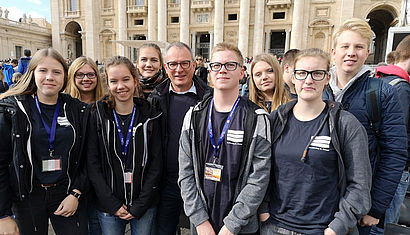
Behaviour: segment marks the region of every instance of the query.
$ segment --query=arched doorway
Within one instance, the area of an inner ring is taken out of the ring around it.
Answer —
[[[370,56],[366,62],[369,63],[376,64],[384,61],[387,41],[388,31],[391,26],[393,26],[395,18],[397,17],[397,14],[393,8],[387,5],[383,5],[376,8],[371,11],[366,17],[369,21],[369,25],[370,25],[375,35],[375,37],[372,43],[374,46],[374,51],[370,50]]]
[[[65,29],[65,33],[63,37],[62,36],[63,46],[63,55],[64,55],[68,58],[72,59],[72,60],[83,55],[82,40],[81,34],[80,32],[82,31],[81,27],[77,22],[73,21],[71,21],[66,25]]]

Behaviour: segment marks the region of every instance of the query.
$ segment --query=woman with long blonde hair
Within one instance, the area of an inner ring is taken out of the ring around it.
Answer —
[[[65,92],[71,95],[72,97],[77,98],[86,103],[94,102],[102,98],[104,94],[103,83],[97,65],[91,58],[87,57],[79,57],[73,61],[68,71],[68,83]]]
[[[279,63],[275,57],[269,54],[260,54],[255,57],[251,65],[251,78],[249,84],[249,99],[267,111],[271,112],[276,109],[279,105],[284,104],[290,100],[288,95],[285,89],[283,84],[282,73]]]

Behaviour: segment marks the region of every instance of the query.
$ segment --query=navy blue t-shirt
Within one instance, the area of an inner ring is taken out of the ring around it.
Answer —
[[[218,158],[215,163],[224,166],[222,171],[221,182],[217,182],[205,179],[203,181],[204,192],[207,202],[208,213],[210,218],[209,220],[216,234],[224,226],[223,219],[228,215],[234,204],[235,191],[238,179],[242,157],[242,145],[244,133],[244,121],[247,108],[247,104],[245,100],[241,98],[231,123],[219,151]],[[221,132],[229,114],[229,112],[218,112],[213,109],[212,112],[212,124],[215,141],[215,144],[218,140]],[[208,131],[208,120],[205,124],[206,130],[203,131],[202,145],[203,143],[207,163],[214,163],[214,150],[211,144]]]
[[[74,131],[64,112],[62,103],[60,103],[60,108],[57,122],[54,146],[53,158],[50,158],[49,153],[49,145],[48,136],[35,103],[34,99],[30,97],[30,105],[32,128],[33,128],[31,141],[34,172],[34,183],[37,184],[68,183],[67,173],[67,169],[69,154],[69,152],[73,144],[74,138]],[[48,105],[40,103],[41,115],[49,127],[51,128],[56,105]],[[42,172],[42,161],[50,159],[61,159],[61,170]]]
[[[299,121],[291,111],[288,118],[288,122],[281,136],[273,145],[273,168],[274,178],[270,205],[271,221],[278,226],[294,231],[306,234],[323,234],[323,230],[327,228],[329,223],[334,219],[334,215],[338,208],[339,199],[338,180],[338,167],[337,156],[330,137],[328,119],[309,146],[305,162],[300,161],[304,150],[310,140],[319,128],[328,110],[327,106],[318,117],[310,121]]]

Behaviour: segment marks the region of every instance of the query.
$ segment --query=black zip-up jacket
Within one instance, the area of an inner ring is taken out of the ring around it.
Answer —
[[[114,215],[123,204],[127,206],[127,210],[137,219],[141,218],[147,210],[156,204],[159,199],[159,185],[161,178],[162,167],[161,150],[161,138],[159,132],[159,118],[161,114],[152,108],[150,104],[146,100],[138,98],[134,98],[134,104],[136,105],[137,113],[133,128],[128,150],[128,158],[132,158],[131,164],[126,167],[131,167],[133,178],[132,183],[126,184],[124,180],[124,165],[121,160],[121,148],[120,141],[117,131],[112,110],[106,103],[103,99],[97,102],[91,113],[89,128],[87,139],[88,146],[87,153],[87,167],[91,182],[96,194],[97,198],[96,206],[98,210]]]
[[[166,162],[167,156],[166,158],[169,135],[168,130],[168,125],[169,99],[170,99],[169,88],[171,82],[169,78],[168,78],[156,87],[149,96],[148,100],[156,109],[161,110],[162,114],[160,120],[161,118],[161,130],[162,144],[163,164],[165,169],[167,163]],[[211,89],[200,79],[194,75],[193,78],[193,82],[195,86],[197,93],[198,98],[198,102],[202,100],[205,94],[209,93]],[[163,177],[166,177],[165,173]],[[166,182],[166,180],[163,181]]]
[[[28,199],[33,189],[33,169],[31,149],[38,146],[31,146],[31,138],[35,138],[32,134],[31,113],[29,103],[29,95],[7,97],[0,101],[0,135],[2,138],[0,142],[0,216],[11,215],[11,211],[12,201],[23,200]],[[60,94],[63,110],[74,131],[74,140],[68,158],[68,168],[66,173],[69,180],[67,189],[67,193],[74,189],[77,189],[84,193],[88,188],[88,184],[85,160],[83,156],[84,139],[89,111],[86,105],[80,101],[66,94]]]

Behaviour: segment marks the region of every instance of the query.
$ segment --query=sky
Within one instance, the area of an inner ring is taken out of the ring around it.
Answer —
[[[0,6],[3,12],[2,16],[4,19],[4,13],[5,9],[9,9],[9,14],[8,18],[11,20],[18,21],[19,18],[22,18],[25,12],[28,18],[30,14],[32,18],[46,18],[48,22],[52,23],[51,22],[50,4],[50,0],[0,0]]]

